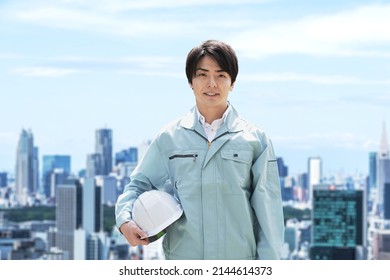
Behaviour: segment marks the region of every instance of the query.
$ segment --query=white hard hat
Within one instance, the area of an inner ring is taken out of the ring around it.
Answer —
[[[172,196],[166,192],[162,191],[152,190],[141,194],[135,202],[133,206],[132,217],[134,221],[147,235],[150,242],[155,241],[166,233],[165,229],[181,217],[183,210],[179,202]]]

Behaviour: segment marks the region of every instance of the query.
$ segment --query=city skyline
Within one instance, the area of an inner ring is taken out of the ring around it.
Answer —
[[[390,66],[390,36],[387,31],[390,26],[390,5],[384,1],[327,1],[326,5],[307,1],[218,1],[143,1],[137,4],[124,1],[26,1],[3,1],[0,5],[0,34],[3,39],[0,48],[0,82],[1,86],[0,135],[0,171],[14,172],[18,139],[22,129],[30,129],[34,135],[34,143],[39,149],[40,166],[44,155],[66,154],[71,156],[73,173],[85,167],[87,154],[94,152],[94,130],[107,127],[113,130],[113,153],[138,145],[143,141],[153,138],[164,124],[188,112],[195,101],[186,80],[184,70],[185,57],[192,47],[209,38],[221,39],[231,44],[237,51],[240,68],[235,89],[231,94],[230,101],[243,117],[266,129],[273,140],[277,156],[282,157],[291,174],[306,172],[308,157],[322,157],[324,175],[330,172],[368,172],[369,152],[378,151],[383,122],[389,123],[387,112],[390,104],[390,96],[388,91]]]

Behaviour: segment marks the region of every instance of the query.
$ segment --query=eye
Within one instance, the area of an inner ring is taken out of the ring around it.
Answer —
[[[228,77],[224,74],[219,74],[218,78],[219,77],[220,78],[224,78]]]
[[[204,77],[207,75],[203,72],[200,72],[195,75],[198,77]]]

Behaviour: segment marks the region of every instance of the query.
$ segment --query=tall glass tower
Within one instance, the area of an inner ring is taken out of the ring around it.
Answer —
[[[309,201],[312,201],[313,193],[313,186],[321,183],[322,175],[322,161],[320,157],[310,157],[308,160],[308,186],[309,184],[308,197]]]
[[[51,177],[55,169],[62,169],[65,175],[70,175],[71,169],[71,157],[68,155],[44,155],[43,158],[42,175],[43,191],[46,196],[46,197],[50,197],[54,195],[51,190]]]
[[[65,259],[74,259],[74,254],[75,230],[81,228],[82,224],[82,188],[80,183],[76,180],[69,180],[67,183],[59,185],[57,191],[58,191],[57,198],[56,216],[57,228],[57,247],[64,251],[67,256]]]
[[[365,259],[367,248],[367,224],[365,196],[364,190],[349,190],[344,187],[338,187],[330,185],[317,186],[313,193],[312,230],[312,242],[310,252],[310,259],[331,259],[335,260],[344,259]]]
[[[97,131],[96,129],[95,142],[95,153],[101,155],[101,175],[109,175],[112,171],[113,160],[112,157],[112,130],[110,129],[98,129]]]
[[[103,198],[102,187],[96,184],[95,178],[85,178],[83,188],[83,204],[82,202],[83,208],[83,228],[87,233],[91,233],[103,231]]]
[[[0,172],[0,187],[6,187],[8,184],[8,174],[5,172]]]
[[[377,178],[376,176],[377,184],[377,190],[378,188],[377,194],[378,194],[377,198],[379,217],[390,220],[390,215],[383,215],[386,213],[390,213],[390,201],[386,200],[385,191],[385,185],[390,182],[390,163],[389,150],[386,129],[385,123],[384,122],[381,139],[380,146],[377,158]]]
[[[34,147],[33,135],[31,131],[27,131],[23,129],[20,136],[17,148],[16,157],[15,184],[16,197],[18,201],[22,206],[27,204],[29,195],[37,192],[39,185],[39,173],[38,148]]]
[[[375,197],[371,197],[373,192],[371,191],[376,188],[377,182],[377,169],[378,153],[376,152],[370,152],[369,155],[369,173],[367,190],[368,190],[367,196],[371,204],[373,201],[371,200],[376,199]]]

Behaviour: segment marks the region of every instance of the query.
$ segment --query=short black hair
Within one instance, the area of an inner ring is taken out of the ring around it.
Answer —
[[[194,78],[199,60],[205,56],[208,56],[215,60],[222,70],[226,72],[230,75],[232,85],[235,81],[238,73],[238,60],[235,52],[231,46],[221,41],[215,40],[207,40],[198,46],[194,47],[188,54],[186,62],[186,67],[185,69],[187,78],[189,83],[192,84],[192,79]]]

